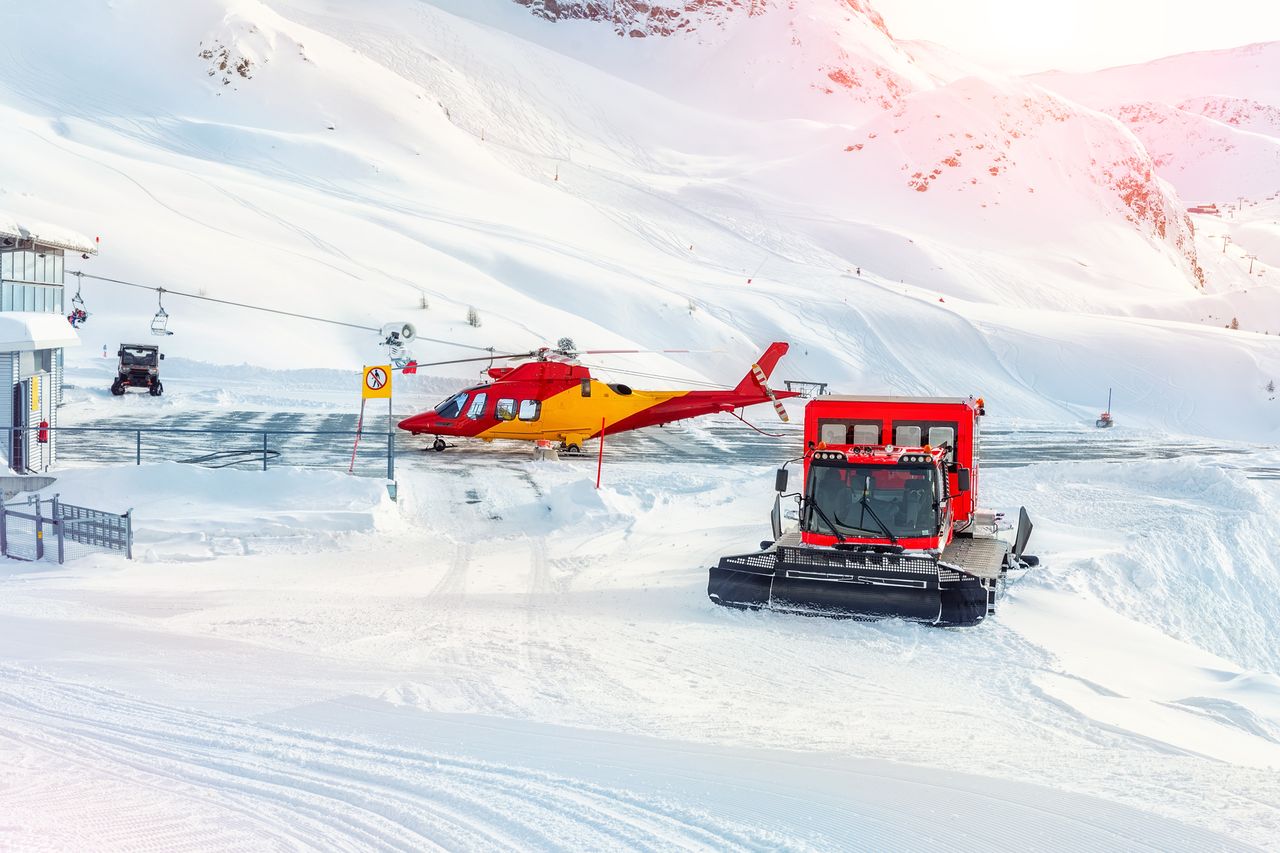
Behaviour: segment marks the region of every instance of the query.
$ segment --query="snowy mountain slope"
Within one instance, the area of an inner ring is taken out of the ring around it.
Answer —
[[[1271,135],[1239,129],[1232,124],[1199,113],[1154,102],[1118,106],[1111,111],[1117,118],[1128,125],[1148,150],[1158,173],[1176,187],[1181,195],[1190,200],[1221,200],[1258,196],[1265,188],[1280,187],[1280,133],[1271,130]]]
[[[734,112],[730,87],[719,111],[663,86],[656,69],[739,68],[731,59],[762,40],[804,36],[784,60],[802,75],[765,81],[810,116],[833,110],[831,96],[812,90],[813,71],[843,50],[831,38],[871,40],[875,63],[909,63],[872,19],[843,3],[773,10],[671,38],[619,39],[606,22],[545,20],[516,5],[387,2],[358,8],[320,2],[201,1],[181,9],[134,0],[109,6],[90,4],[57,36],[40,28],[37,10],[9,9],[6,24],[33,34],[3,47],[9,68],[0,104],[13,158],[0,167],[3,206],[104,236],[104,253],[88,270],[376,326],[411,318],[427,336],[519,350],[569,334],[584,345],[694,346],[724,351],[680,362],[640,356],[618,367],[731,383],[767,339],[790,338],[789,374],[871,391],[981,391],[1027,417],[1090,417],[1099,392],[1077,390],[1090,379],[1058,368],[1055,342],[994,351],[989,338],[1039,340],[1008,306],[1039,306],[1200,322],[1193,258],[1166,187],[1148,179],[1141,151],[1118,125],[1007,80],[962,81],[940,88],[922,71],[892,112],[854,103],[855,125],[815,119],[767,121]],[[249,315],[169,298],[173,354],[203,361],[337,367],[380,358],[372,334]],[[1151,426],[1255,434],[1269,412],[1256,390],[1277,372],[1270,340],[1210,335],[1190,389],[1222,401],[1231,418],[1209,417],[1152,395],[1131,416]],[[82,360],[146,331],[153,297],[89,283],[85,295],[92,313]],[[1106,348],[1150,347],[1156,361],[1179,359],[1178,339],[1121,322],[1100,322]],[[1254,350],[1248,372],[1223,379],[1221,365]],[[40,73],[55,48],[72,57],[55,75]],[[456,348],[422,345],[419,358],[456,357]],[[996,147],[1007,150],[994,176],[982,156]],[[478,306],[482,327],[464,325],[468,305]],[[226,337],[232,327],[254,330],[250,337]],[[940,359],[938,340],[960,356]],[[961,167],[944,164],[960,147]]]
[[[898,45],[873,10],[833,0],[806,5],[800,13],[794,3],[771,8],[764,4],[710,4],[697,14],[714,15],[721,41],[707,58],[709,69],[753,68],[759,57],[789,56],[799,51],[808,65],[831,53],[830,36],[822,40],[798,36],[799,26],[820,23],[819,32],[834,33],[840,57],[849,56],[849,42],[856,42],[857,55],[876,57],[900,79],[910,71],[913,86],[894,86],[891,95],[859,81],[866,76],[851,72],[845,86],[877,110],[844,110],[834,122],[864,124],[841,141],[836,130],[800,141],[806,162],[803,166],[794,158],[765,165],[766,172],[778,171],[778,180],[765,184],[773,197],[813,199],[838,194],[821,212],[843,219],[854,213],[882,226],[894,223],[893,192],[886,193],[877,177],[907,169],[910,189],[922,191],[949,166],[955,169],[968,140],[970,157],[987,148],[989,161],[981,170],[961,170],[964,183],[995,185],[993,192],[975,202],[910,204],[902,217],[913,225],[932,215],[942,221],[938,230],[952,236],[958,221],[975,225],[963,237],[979,245],[994,235],[1007,235],[1010,225],[1022,226],[1008,242],[1040,242],[1062,230],[1122,219],[1183,257],[1179,272],[1164,277],[1165,286],[1178,289],[1188,274],[1198,283],[1198,268],[1188,222],[1168,188],[1153,179],[1146,157],[1130,136],[1081,110],[1036,90],[983,74],[990,91],[970,80],[939,91],[935,76],[925,70],[940,52],[925,45]],[[808,100],[803,73],[794,67],[780,77],[788,86],[787,107],[807,119],[829,119],[831,111]],[[892,163],[876,157],[838,158],[830,155],[862,151],[872,138],[886,140],[900,134],[908,156]],[[1061,123],[1074,116],[1089,126],[1088,138],[1058,142],[1041,132],[1049,115]],[[1037,191],[1051,200],[1036,206],[1017,196],[1016,217],[994,218],[985,210],[1001,203],[994,195]],[[1008,148],[1017,140],[1024,173],[1012,186],[1000,176]],[[649,41],[630,50],[638,56],[632,67],[645,68],[665,63],[645,60],[673,53]],[[1103,209],[1064,209],[1063,200],[1084,193],[1098,186]],[[732,86],[711,73],[718,90],[717,109],[733,108]],[[868,159],[865,169],[855,169],[851,186],[831,177],[849,171],[839,160]],[[791,45],[739,42],[788,31],[792,33]],[[658,87],[682,101],[689,98],[688,74],[677,87]],[[550,43],[572,55],[599,61],[575,46]],[[1060,175],[1044,166],[1050,161],[1064,164],[1065,186],[1056,185]],[[775,76],[754,69],[748,79],[775,81]],[[666,42],[689,40],[679,29]],[[751,87],[752,101],[771,100]],[[1124,255],[1144,257],[1138,248]],[[1065,282],[1058,292],[1073,290]]]
[[[1216,121],[1246,130],[1274,137],[1280,137],[1280,107],[1262,103],[1252,99],[1221,96],[1210,96],[1186,99],[1176,105],[1181,110],[1199,114]]]
[[[1161,175],[1172,183],[1188,201],[1233,200],[1240,196],[1254,199],[1280,188],[1280,83],[1280,43],[1260,43],[1236,49],[1180,55],[1144,64],[1084,73],[1051,72],[1032,76],[1030,80],[1079,102],[1103,110],[1128,124],[1149,150]]]
[[[1057,287],[1037,287],[1022,281],[1009,290],[993,290],[990,281],[956,295],[1011,304],[1086,306],[1100,310],[1114,309],[1133,292],[1117,282],[1139,282],[1168,293],[1183,292],[1201,276],[1190,224],[1169,187],[1159,180],[1144,149],[1105,117],[1080,108],[1031,86],[969,78],[908,98],[902,107],[847,134],[847,144],[820,159],[806,197],[823,201],[827,210],[848,212],[947,242],[955,252],[998,253],[1024,267],[1050,265],[1046,259],[1106,240],[1118,264],[1108,267],[1104,294],[1091,293],[1089,278],[1062,274]],[[776,191],[789,175],[779,175],[772,186]]]

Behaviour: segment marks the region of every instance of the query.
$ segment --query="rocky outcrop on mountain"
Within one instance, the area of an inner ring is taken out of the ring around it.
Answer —
[[[1222,96],[1213,96],[1188,99],[1177,104],[1178,109],[1198,114],[1241,129],[1280,137],[1280,108],[1251,99],[1237,98]]]
[[[590,20],[610,23],[618,36],[631,37],[668,36],[682,32],[693,32],[708,26],[724,26],[727,21],[736,16],[756,16],[780,8],[795,10],[798,0],[657,0],[650,2],[643,0],[514,0],[517,4],[527,7],[533,14],[550,21],[571,20]],[[842,0],[851,11],[864,16],[887,36],[888,31],[881,16],[863,0]]]
[[[1261,191],[1280,185],[1280,132],[1270,129],[1269,122],[1280,122],[1280,115],[1272,108],[1252,100],[1214,97],[1185,100],[1177,106],[1152,101],[1107,107],[1105,111],[1124,123],[1144,145],[1161,176],[1172,183],[1186,199],[1227,201],[1241,197],[1252,198]]]

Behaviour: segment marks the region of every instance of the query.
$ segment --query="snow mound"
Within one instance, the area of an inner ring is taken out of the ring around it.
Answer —
[[[179,562],[203,561],[225,555],[259,553],[302,553],[333,548],[348,535],[395,527],[397,516],[382,481],[348,476],[338,472],[284,467],[261,471],[204,468],[179,462],[118,468],[72,470],[59,473],[56,483],[44,491],[46,497],[57,493],[62,501],[111,512],[133,511],[136,554],[146,561]]]
[[[1022,487],[1034,491],[1038,549],[1049,552],[1044,570],[1027,578],[1036,585],[1080,592],[1126,617],[1249,668],[1267,672],[1280,671],[1280,650],[1274,642],[1275,625],[1280,624],[1280,539],[1272,521],[1280,511],[1280,493],[1265,481],[1248,480],[1246,474],[1185,458],[1152,464],[1148,461],[1114,464],[1092,462],[1002,471],[993,481],[996,492]]]

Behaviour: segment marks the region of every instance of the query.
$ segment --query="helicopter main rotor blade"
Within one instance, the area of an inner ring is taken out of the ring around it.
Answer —
[[[496,360],[502,360],[519,359],[532,357],[535,353],[521,353],[519,354],[497,354],[490,356],[441,361],[431,362],[416,362],[416,367],[428,367],[480,362],[490,362]]]
[[[713,353],[724,352],[720,350],[669,349],[607,349],[585,350],[573,350],[574,354],[591,355],[616,354],[640,354],[645,353],[662,354],[675,353],[684,354]]]

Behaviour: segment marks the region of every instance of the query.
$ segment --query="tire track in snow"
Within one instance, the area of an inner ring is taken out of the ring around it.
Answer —
[[[569,778],[465,759],[369,744],[178,710],[91,688],[60,684],[43,677],[6,668],[0,695],[0,738],[55,756],[90,775],[151,787],[157,797],[202,804],[246,820],[259,842],[273,836],[278,843],[338,849],[656,849],[763,849],[763,835],[723,825],[697,812]],[[147,838],[146,826],[125,827],[126,837],[96,840],[105,846],[133,846]],[[25,796],[20,788],[7,810],[17,814]]]

